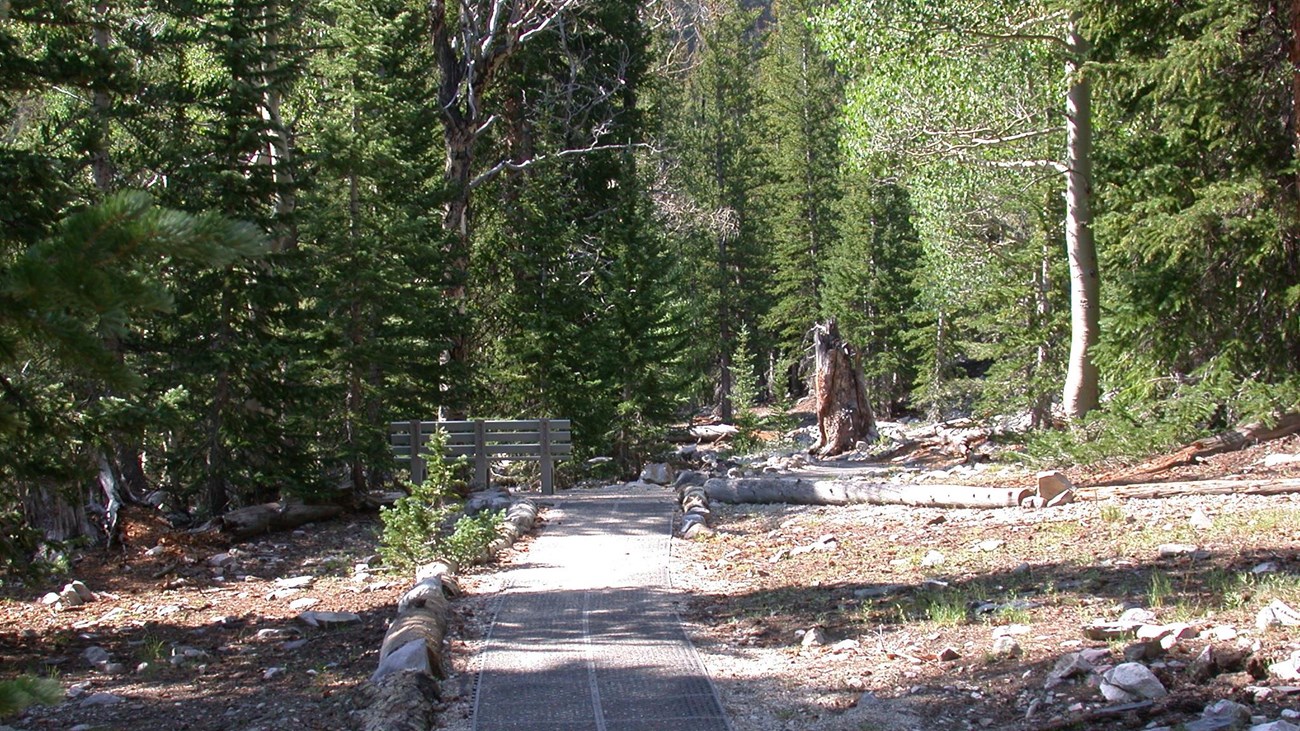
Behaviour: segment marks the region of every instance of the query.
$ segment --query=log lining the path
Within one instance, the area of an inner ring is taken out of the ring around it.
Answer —
[[[704,491],[710,500],[726,503],[775,503],[834,506],[861,504],[983,509],[1017,507],[1037,492],[1032,487],[998,487],[940,484],[898,484],[845,480],[820,480],[770,476],[737,479],[713,478],[704,483]],[[1265,480],[1210,480],[1195,482],[1148,483],[1074,488],[1076,498],[1094,500],[1119,499],[1150,499],[1186,495],[1234,494],[1265,495],[1300,493],[1300,478]]]

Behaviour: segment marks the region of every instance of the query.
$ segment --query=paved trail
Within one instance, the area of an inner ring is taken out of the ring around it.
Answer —
[[[674,504],[671,490],[622,486],[567,494],[548,512],[546,527],[529,548],[526,561],[510,570],[484,652],[474,709],[474,731],[540,730],[544,731],[730,731],[714,689],[676,616],[681,597],[669,588],[667,564]]]

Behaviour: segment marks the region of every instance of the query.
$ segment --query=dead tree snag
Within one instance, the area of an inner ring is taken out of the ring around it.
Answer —
[[[837,455],[849,450],[859,441],[874,441],[877,435],[875,418],[867,398],[864,379],[858,354],[840,336],[834,320],[814,326],[813,333],[815,356],[815,390],[819,435],[819,442],[809,451],[824,457]]]

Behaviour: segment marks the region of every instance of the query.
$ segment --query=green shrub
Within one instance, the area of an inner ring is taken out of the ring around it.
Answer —
[[[461,566],[468,566],[476,560],[497,535],[504,515],[501,511],[459,516],[452,525],[453,518],[462,510],[462,503],[455,496],[454,473],[457,466],[438,460],[429,460],[427,466],[428,479],[420,485],[410,485],[408,495],[398,500],[392,507],[380,510],[383,528],[378,551],[386,564],[401,568],[411,568],[437,559],[452,560]],[[431,440],[429,450],[435,454],[441,453],[445,435],[438,433]]]
[[[437,544],[444,525],[460,508],[454,497],[453,486],[454,465],[439,459],[428,459],[427,464],[427,478],[421,485],[408,485],[408,495],[398,499],[392,507],[381,509],[380,515],[383,526],[378,552],[386,564],[401,568],[417,566],[437,558]],[[430,438],[429,449],[430,454],[442,454],[446,436],[439,431]]]
[[[53,679],[23,676],[14,679],[0,682],[0,717],[5,717],[19,713],[34,704],[52,705],[61,701],[64,695],[61,685]]]
[[[440,557],[455,560],[461,567],[470,565],[478,558],[497,535],[504,518],[504,511],[484,512],[474,515],[464,515],[456,523],[452,533],[440,542],[438,553]]]

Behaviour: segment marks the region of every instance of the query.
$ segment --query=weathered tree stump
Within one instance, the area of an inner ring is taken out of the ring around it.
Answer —
[[[824,457],[837,455],[850,450],[857,441],[874,441],[877,436],[877,428],[873,412],[868,401],[860,360],[853,348],[840,337],[836,323],[832,320],[823,325],[819,324],[814,327],[815,369],[815,392],[819,433],[819,442],[809,451]]]

